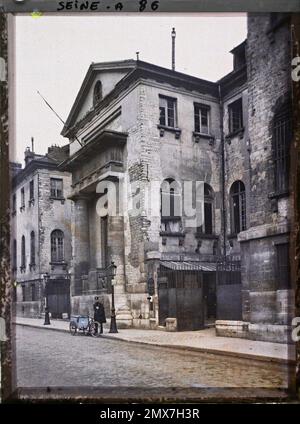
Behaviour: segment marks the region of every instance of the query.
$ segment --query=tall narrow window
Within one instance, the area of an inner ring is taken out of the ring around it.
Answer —
[[[214,199],[213,195],[213,191],[211,187],[207,184],[205,182],[204,187],[204,217],[203,224],[199,227],[197,228],[197,232],[200,234],[205,234],[209,235],[213,234],[213,199]]]
[[[22,301],[25,302],[26,300],[26,291],[25,284],[22,284],[21,289],[22,287]]]
[[[54,230],[51,234],[51,262],[62,262],[64,259],[64,233],[60,230]]]
[[[289,181],[289,150],[291,138],[291,125],[290,112],[288,107],[289,106],[285,105],[275,114],[273,122],[273,133],[272,142],[275,177],[275,189],[276,193],[280,193],[288,191]]]
[[[102,91],[102,84],[100,80],[98,80],[95,85],[94,90],[93,101],[93,105],[96,106],[99,101],[101,101],[103,96]]]
[[[12,214],[15,215],[16,213],[16,194],[13,194],[12,201]]]
[[[34,231],[32,231],[30,237],[30,264],[31,266],[35,265],[35,235]]]
[[[161,225],[162,231],[173,232],[179,232],[181,229],[181,190],[179,184],[175,180],[171,179],[167,179],[163,181],[161,188]]]
[[[17,242],[15,238],[13,241],[13,268],[12,266],[13,271],[16,271],[17,267]]]
[[[63,198],[63,181],[62,179],[52,178],[50,179],[51,191],[51,197],[60,199]]]
[[[177,126],[176,109],[176,99],[167,97],[160,96],[159,99],[159,108],[160,116],[159,121],[160,125],[169,127],[174,128]]]
[[[210,130],[209,131],[210,108],[208,105],[198,104],[194,103],[194,114],[195,132],[196,132],[204,134],[209,134]]]
[[[21,190],[21,205],[20,209],[22,210],[25,209],[25,195],[24,186]]]
[[[242,100],[241,98],[228,105],[229,123],[229,134],[234,133],[242,129],[243,127],[243,115]]]
[[[21,269],[25,269],[26,267],[26,248],[25,241],[25,237],[23,234],[21,241]]]
[[[290,289],[291,287],[290,271],[289,262],[289,244],[287,243],[283,243],[285,244],[280,244],[276,245],[277,261],[277,289],[280,290]]]
[[[231,219],[232,233],[237,234],[241,231],[246,230],[246,202],[245,187],[242,181],[237,181],[232,184],[230,191],[231,215]]]
[[[29,201],[32,201],[34,198],[34,180],[31,180],[29,184],[30,192]]]

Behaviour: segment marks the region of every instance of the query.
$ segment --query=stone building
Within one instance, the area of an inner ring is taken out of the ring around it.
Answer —
[[[69,266],[71,258],[71,201],[67,199],[70,194],[71,175],[58,169],[58,165],[68,154],[68,146],[61,147],[51,146],[46,155],[39,155],[27,148],[25,152],[25,167],[18,163],[10,163],[12,182],[11,213],[11,256],[12,278],[15,283],[14,297],[16,308],[16,314],[20,316],[33,317],[41,316],[47,303],[53,317],[61,318],[65,314],[70,314],[70,287]]]
[[[91,313],[94,294],[101,296],[109,314],[112,285],[107,268],[111,261],[118,266],[114,286],[118,325],[156,328],[160,326],[178,330],[199,329],[215,323],[218,334],[268,340],[285,341],[292,297],[288,271],[288,238],[291,206],[288,190],[288,146],[291,137],[289,107],[290,102],[289,17],[281,14],[250,15],[248,19],[248,39],[233,49],[233,71],[217,82],[211,82],[141,61],[130,60],[106,63],[91,64],[62,132],[70,141],[69,157],[60,165],[60,170],[72,173],[72,188],[70,198],[74,201],[73,242],[73,259],[71,273],[71,300],[73,313]],[[116,205],[112,205],[110,193],[116,193]]]

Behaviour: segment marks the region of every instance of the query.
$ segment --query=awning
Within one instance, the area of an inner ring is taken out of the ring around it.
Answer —
[[[205,262],[185,261],[160,261],[161,266],[165,267],[165,268],[174,270],[179,271],[195,271],[212,272],[216,272],[216,263],[212,262]]]

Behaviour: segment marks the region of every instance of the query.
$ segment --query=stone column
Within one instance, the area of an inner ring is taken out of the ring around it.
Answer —
[[[73,281],[72,294],[76,293],[75,287],[81,287],[81,276],[87,274],[89,270],[90,264],[89,222],[88,209],[88,203],[86,197],[76,197],[74,200],[74,218],[72,235],[73,243],[73,261],[72,259],[73,267],[73,271],[74,277]]]
[[[114,290],[115,294],[115,304],[117,324],[120,328],[132,327],[132,316],[130,308],[128,296],[125,292],[125,274],[124,251],[124,220],[123,216],[117,216],[109,216],[108,221],[108,245],[111,261],[113,261],[117,267],[116,273]]]

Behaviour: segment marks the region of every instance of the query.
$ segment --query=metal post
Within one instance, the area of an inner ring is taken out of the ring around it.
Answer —
[[[51,324],[50,319],[49,311],[48,306],[47,290],[48,280],[48,276],[46,273],[45,278],[45,316],[44,325],[49,325]]]
[[[114,296],[114,280],[112,280],[112,302],[111,313],[111,317],[110,328],[109,333],[118,333],[116,321],[115,307]]]
[[[172,70],[175,71],[175,41],[176,35],[175,28],[172,28],[172,34],[171,32],[172,40]]]

